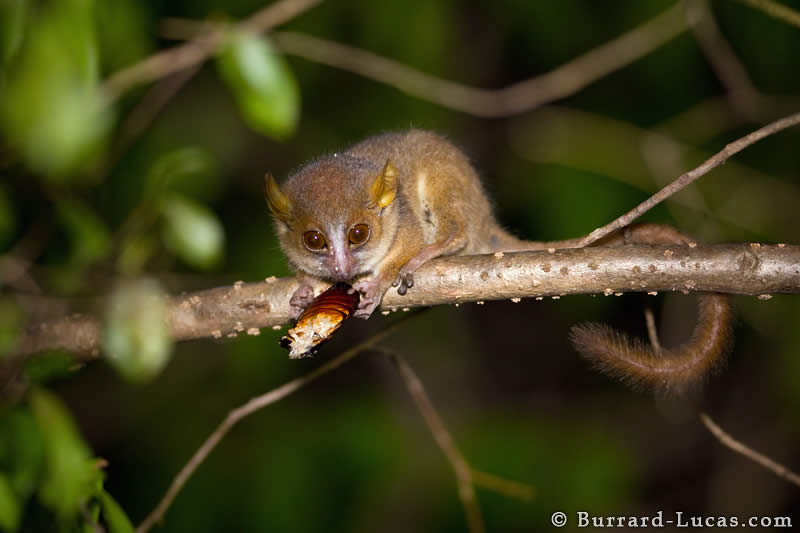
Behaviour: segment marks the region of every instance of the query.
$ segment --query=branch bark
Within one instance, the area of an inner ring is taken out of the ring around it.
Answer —
[[[393,288],[383,297],[382,312],[405,308],[493,300],[559,296],[571,294],[677,291],[711,291],[767,297],[774,293],[800,293],[800,245],[764,245],[744,244],[678,246],[647,246],[643,245],[550,250],[439,258],[426,263],[416,272],[414,288],[402,297]],[[175,340],[230,336],[241,333],[258,334],[258,328],[281,326],[288,321],[289,298],[297,287],[295,278],[269,279],[268,281],[220,287],[171,297],[169,302],[171,326]],[[75,314],[30,324],[23,335],[18,352],[22,355],[58,348],[71,350],[81,362],[100,357],[101,330],[100,317]]]

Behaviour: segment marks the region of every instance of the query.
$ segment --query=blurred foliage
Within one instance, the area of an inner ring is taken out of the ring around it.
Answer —
[[[0,245],[7,246],[12,238],[17,228],[16,224],[17,215],[13,200],[10,196],[8,191],[4,184],[0,184]]]
[[[109,532],[133,531],[123,510],[103,488],[104,475],[100,469],[103,461],[92,458],[87,444],[78,430],[67,408],[59,398],[47,390],[35,388],[29,392],[27,405],[3,408],[0,419],[0,528],[5,531],[16,531],[21,527],[24,510],[34,495],[41,506],[50,511],[49,515],[26,516],[23,530],[53,530],[78,531],[90,526],[86,517],[93,517],[94,525],[106,523]]]
[[[168,361],[171,350],[171,335],[166,294],[157,282],[151,279],[144,278],[124,281],[114,288],[108,299],[108,308],[105,314],[105,326],[103,334],[103,348],[109,362],[124,376],[135,383],[149,380],[158,375]]]
[[[283,177],[305,161],[375,133],[412,126],[438,130],[462,146],[478,167],[503,223],[521,237],[552,239],[581,235],[632,207],[662,185],[772,117],[800,109],[799,29],[736,2],[714,1],[709,6],[757,91],[757,121],[736,111],[693,34],[689,32],[554,105],[515,118],[484,120],[448,110],[379,83],[282,53],[269,37],[229,29],[224,47],[175,94],[175,77],[132,89],[111,103],[102,85],[112,74],[172,44],[160,35],[168,19],[238,20],[265,6],[254,0],[114,0],[0,0],[0,355],[11,353],[27,320],[76,311],[100,311],[104,320],[106,362],[80,366],[65,352],[51,352],[17,363],[2,357],[4,402],[0,407],[0,531],[127,531],[151,510],[173,476],[231,408],[314,367],[379,327],[383,318],[347,325],[316,359],[289,362],[277,344],[278,330],[223,342],[197,341],[171,346],[164,294],[289,274],[263,203],[261,179],[266,170]],[[537,499],[523,503],[480,489],[477,494],[490,531],[541,530],[555,511],[638,515],[666,508],[705,515],[764,514],[800,516],[800,499],[788,485],[719,446],[696,422],[693,407],[676,400],[648,398],[598,376],[578,360],[565,339],[570,324],[586,319],[603,320],[642,336],[642,298],[628,296],[438,308],[413,321],[386,343],[414,366],[465,455],[476,469],[534,485]],[[390,364],[378,354],[364,355],[344,368],[237,426],[180,493],[159,531],[464,531],[465,523],[451,472]],[[379,53],[430,74],[481,87],[502,87],[557,67],[673,6],[668,0],[611,4],[587,1],[488,3],[347,0],[322,3],[283,27]],[[728,368],[695,399],[730,432],[797,470],[800,347],[798,298],[786,295],[767,301],[736,297],[738,339]],[[800,218],[800,132],[795,128],[759,142],[646,216],[710,241],[796,242]],[[692,329],[692,299],[676,297],[657,305],[664,344],[677,344]]]
[[[23,312],[13,299],[0,296],[0,360],[6,356],[12,354],[17,345],[19,337],[20,331],[24,323]]]
[[[162,210],[166,221],[164,239],[166,246],[192,266],[201,269],[208,269],[218,263],[223,251],[223,243],[224,235],[222,227],[213,212],[201,205],[180,196],[175,195],[164,198]]]
[[[64,232],[68,247],[65,254],[59,258],[59,268],[53,270],[51,281],[64,291],[69,292],[78,286],[87,269],[105,258],[111,252],[111,239],[108,227],[90,205],[75,197],[71,197],[64,192],[54,198],[55,215],[59,222],[60,230]]]
[[[276,52],[266,38],[246,32],[240,32],[230,36],[230,45],[219,55],[218,62],[220,74],[233,91],[242,116],[254,130],[279,140],[285,139],[293,133],[299,120],[300,104],[297,83],[284,57]]]
[[[29,21],[22,14],[11,17],[11,33],[25,35],[15,39],[5,55],[10,56],[5,74],[0,119],[4,132],[19,146],[27,164],[47,179],[63,181],[80,174],[98,156],[110,124],[110,111],[97,92],[100,73],[93,0],[68,0],[20,7],[20,11],[31,11]]]
[[[55,511],[61,519],[74,518],[90,495],[99,473],[91,459],[88,448],[74,425],[70,415],[60,400],[49,392],[38,390],[30,394],[31,411],[41,434],[44,455],[45,471],[39,490],[42,503]]]

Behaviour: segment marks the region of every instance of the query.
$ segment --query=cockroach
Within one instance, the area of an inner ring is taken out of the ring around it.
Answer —
[[[340,282],[333,285],[314,299],[310,305],[302,312],[294,327],[288,330],[287,335],[281,338],[280,342],[281,346],[290,350],[289,358],[301,358],[314,354],[319,348],[321,344],[330,339],[346,319],[350,317],[357,307],[360,297],[357,291],[350,292],[352,288],[349,284]]]

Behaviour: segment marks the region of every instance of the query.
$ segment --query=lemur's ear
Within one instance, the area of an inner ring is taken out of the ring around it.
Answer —
[[[383,209],[392,203],[396,196],[398,184],[397,181],[397,171],[391,161],[387,159],[382,171],[378,174],[370,186],[369,191],[369,200],[368,207]]]

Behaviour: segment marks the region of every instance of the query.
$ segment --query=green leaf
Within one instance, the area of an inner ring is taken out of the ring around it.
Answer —
[[[30,406],[44,439],[45,447],[45,471],[39,490],[39,496],[42,504],[51,509],[63,520],[74,517],[93,492],[97,477],[101,474],[90,457],[89,448],[78,431],[68,409],[58,397],[42,388],[32,389],[30,396]]]
[[[4,473],[0,472],[0,529],[10,532],[16,531],[19,523],[21,513],[20,504],[8,478]]]
[[[0,296],[0,360],[15,349],[24,323],[24,318],[22,310],[12,298]]]
[[[24,46],[19,51],[11,68],[7,70],[3,97],[0,103],[0,125],[6,137],[19,146],[29,167],[50,179],[62,181],[86,168],[99,153],[111,124],[109,109],[99,91],[99,64],[93,15],[93,2],[89,0],[63,0],[44,4],[29,25]]]
[[[212,172],[213,162],[207,151],[194,147],[184,147],[167,153],[159,157],[148,172],[146,186],[145,197],[155,198],[166,191],[183,191],[191,188],[193,183],[204,180],[205,176]]]
[[[102,505],[102,513],[108,528],[109,533],[134,533],[134,528],[129,518],[117,501],[105,490],[101,490],[98,495]]]
[[[23,363],[23,369],[25,376],[31,383],[38,384],[43,384],[56,379],[64,377],[69,375],[80,366],[76,363],[73,354],[64,350],[52,350],[39,353],[36,357],[27,358]]]
[[[164,233],[165,244],[185,262],[196,268],[207,269],[216,265],[222,256],[225,240],[224,230],[216,215],[206,207],[187,198],[177,195],[169,195],[162,201],[162,212],[165,220]]]
[[[115,288],[110,296],[103,339],[104,347],[109,362],[126,378],[135,382],[142,382],[152,379],[161,371],[168,361],[171,353],[172,339],[169,321],[166,295],[155,280],[145,278],[123,282]]]
[[[19,49],[23,39],[25,28],[28,0],[0,0],[0,65],[8,65],[11,61]]]
[[[221,75],[232,91],[243,118],[253,129],[267,136],[280,140],[289,137],[294,131],[298,122],[300,113],[300,98],[298,85],[290,68],[284,57],[277,52],[265,37],[248,32],[239,32],[231,35],[230,44],[218,58],[217,64]]]
[[[152,46],[150,38],[151,30],[149,26],[148,7],[145,3],[138,0],[114,0],[113,2],[105,1],[96,2],[97,28],[99,44],[103,54],[102,60],[105,72],[114,72],[131,65],[150,52]]]
[[[2,470],[8,474],[10,483],[20,501],[25,501],[34,491],[41,475],[44,458],[44,443],[42,435],[33,417],[27,410],[16,409],[0,416],[0,463]]]
[[[61,197],[56,202],[56,213],[64,225],[69,237],[71,248],[69,262],[74,267],[83,268],[106,257],[111,249],[111,238],[106,224],[87,204],[75,197]]]
[[[68,195],[65,191],[60,191],[54,198],[56,215],[67,235],[67,256],[46,272],[50,287],[57,292],[70,293],[80,289],[86,282],[86,271],[88,267],[107,257],[111,250],[111,237],[105,223],[90,206],[77,197]]]

